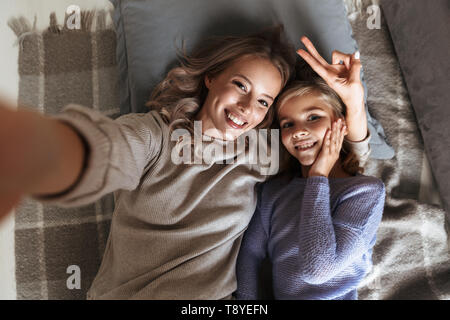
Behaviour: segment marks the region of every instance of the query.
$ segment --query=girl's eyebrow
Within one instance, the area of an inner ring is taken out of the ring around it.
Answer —
[[[315,110],[324,112],[325,111],[321,108],[317,106],[311,106],[306,109],[302,111],[304,112],[308,112],[315,111]],[[286,116],[281,118],[280,117],[279,122],[283,122],[282,121],[287,119],[290,118]]]
[[[251,85],[253,85],[253,83],[245,76],[241,74],[235,74],[235,76],[238,76],[243,78]],[[262,95],[272,100],[273,102],[274,98],[267,94],[263,93]]]
[[[325,111],[321,108],[317,106],[311,106],[309,107],[303,111],[308,112],[315,110],[321,111],[323,112]]]

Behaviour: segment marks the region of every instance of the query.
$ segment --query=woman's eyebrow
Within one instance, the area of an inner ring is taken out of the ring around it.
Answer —
[[[249,83],[251,84],[249,85],[253,85],[253,83],[245,76],[241,74],[237,74],[234,76],[238,76],[243,78]],[[269,95],[265,93],[262,94],[262,95],[272,100],[273,102],[274,98]]]

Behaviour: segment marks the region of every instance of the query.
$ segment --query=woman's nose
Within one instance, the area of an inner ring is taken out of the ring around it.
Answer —
[[[238,101],[237,105],[240,111],[245,114],[249,114],[251,111],[251,103],[250,99],[244,98],[242,98],[242,99]]]

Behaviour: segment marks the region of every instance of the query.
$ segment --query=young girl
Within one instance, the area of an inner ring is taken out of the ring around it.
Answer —
[[[179,141],[172,140],[172,134],[178,129],[195,134],[194,121],[199,120],[203,126],[200,139],[204,147],[222,147],[254,128],[267,128],[271,123],[274,100],[289,79],[295,53],[283,39],[280,27],[254,36],[221,38],[204,47],[197,53],[183,59],[181,66],[173,69],[156,89],[149,104],[156,109],[144,114],[127,114],[114,121],[86,107],[71,104],[57,117],[48,117],[22,110],[16,112],[0,107],[0,204],[0,216],[5,213],[24,195],[31,195],[38,200],[67,207],[84,205],[96,201],[106,194],[114,191],[115,207],[108,239],[100,269],[88,293],[88,299],[220,299],[229,297],[236,288],[235,264],[242,236],[256,207],[255,185],[267,179],[256,165],[244,163],[232,149],[206,163],[182,164],[172,161]],[[361,136],[358,127],[348,126],[365,153],[368,149],[367,129]],[[354,113],[349,113],[349,119],[358,117],[364,122],[364,113],[357,105]],[[221,160],[239,159],[230,163]]]
[[[292,83],[280,97],[276,109],[283,144],[290,156],[290,160],[283,174],[261,185],[256,211],[244,236],[237,263],[237,274],[238,286],[236,294],[238,299],[254,299],[271,296],[277,299],[357,299],[357,286],[370,269],[372,264],[371,256],[384,206],[385,192],[384,184],[377,178],[361,175],[358,161],[350,149],[340,149],[347,131],[345,124],[345,106],[337,94],[321,79],[317,77],[309,81]],[[260,285],[262,265],[267,257],[271,265],[272,294],[263,292]]]

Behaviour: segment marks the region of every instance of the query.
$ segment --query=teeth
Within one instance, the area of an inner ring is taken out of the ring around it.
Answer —
[[[240,126],[241,126],[245,123],[241,121],[237,118],[232,115],[233,114],[227,113],[227,117],[235,123]]]
[[[309,144],[300,146],[297,146],[297,148],[302,149],[306,149],[311,147],[315,144],[313,143]]]

